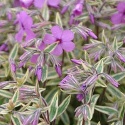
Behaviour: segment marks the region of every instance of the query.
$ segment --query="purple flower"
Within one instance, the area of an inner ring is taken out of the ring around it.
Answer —
[[[0,51],[7,51],[8,49],[8,45],[5,43],[3,43],[0,47]]]
[[[77,94],[76,98],[77,98],[78,101],[82,101],[84,97],[84,95],[82,94]]]
[[[46,1],[46,0],[34,0],[34,6],[38,8],[42,8]],[[51,0],[47,0],[47,3],[48,5],[54,7],[58,7],[58,6],[60,2],[60,0],[54,0],[54,2]]]
[[[17,33],[15,37],[18,42],[21,42],[23,38],[25,32],[26,34],[26,41],[30,40],[36,37],[35,36],[35,35],[31,28],[33,24],[33,20],[32,19],[25,11],[21,11],[17,16],[17,18],[16,22],[18,22],[19,28],[20,28],[18,33]]]
[[[66,52],[71,52],[73,49],[74,51],[75,45],[72,41],[74,39],[74,35],[72,31],[68,30],[64,30],[58,26],[53,26],[51,29],[52,34],[47,34],[45,35],[43,40],[45,44],[51,44],[55,42],[56,42],[58,43],[56,47],[52,52],[52,54],[56,55],[57,56],[61,55],[63,52],[64,49]]]
[[[111,16],[111,20],[113,24],[118,24],[125,23],[125,2],[120,2],[117,6],[118,13],[116,13]]]
[[[38,79],[38,81],[41,81],[42,77],[42,67],[41,66],[37,66],[36,71],[35,73]]]
[[[46,1],[46,0],[15,0],[14,3],[15,6],[22,6],[26,8],[31,7],[29,6],[33,5],[38,8],[42,8]],[[54,7],[58,7],[58,6],[60,2],[60,0],[54,0],[54,2],[51,0],[47,0],[47,3],[48,5]]]
[[[72,11],[69,22],[70,25],[75,24],[77,24],[77,21],[76,23],[74,18],[77,16],[80,16],[81,15],[83,11],[83,6],[84,8],[83,4],[84,6],[84,0],[78,0],[73,4],[75,4],[74,9]],[[79,23],[79,22],[78,21],[78,23]]]
[[[82,14],[83,10],[83,0],[80,0],[75,6],[75,8],[73,10],[73,14],[74,16],[78,16]]]

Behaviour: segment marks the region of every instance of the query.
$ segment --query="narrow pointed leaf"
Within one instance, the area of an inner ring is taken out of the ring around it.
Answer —
[[[46,47],[44,51],[50,53],[56,48],[57,44],[58,43],[54,43]]]
[[[47,79],[48,73],[48,66],[46,65],[42,67],[42,82],[43,82]]]
[[[11,119],[14,125],[22,125],[21,121],[19,120],[20,119],[13,116],[11,116]]]
[[[50,116],[50,120],[51,122],[56,118],[58,111],[58,91],[54,96],[51,101],[50,108],[50,112],[49,110],[50,114],[49,112]]]
[[[117,114],[117,110],[111,107],[105,106],[97,106],[96,104],[95,109],[96,110],[100,112],[108,115],[113,114]]]
[[[6,90],[0,90],[0,96],[2,96],[8,98],[12,98],[13,94],[10,92]]]
[[[56,21],[55,21],[58,25],[62,27],[62,22],[61,17],[59,12],[57,12],[56,15]]]
[[[16,92],[15,92],[13,97],[12,100],[13,103],[17,102],[17,101],[19,97],[19,90],[17,88]]]
[[[125,79],[125,72],[122,72],[118,73],[111,76],[117,81],[119,81],[123,79],[124,77]]]
[[[9,58],[10,59],[15,59],[18,53],[18,47],[19,49],[18,44],[15,44],[15,45],[10,53]]]
[[[103,59],[99,61],[96,67],[97,72],[99,73],[103,73],[104,65]]]
[[[69,96],[65,98],[61,104],[59,105],[58,112],[57,116],[59,116],[65,111],[69,104],[70,103],[71,95],[69,95]]]

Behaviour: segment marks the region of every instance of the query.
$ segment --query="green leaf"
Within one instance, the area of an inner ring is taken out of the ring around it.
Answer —
[[[95,105],[99,97],[99,96],[100,95],[96,94],[92,96],[90,105],[91,111],[91,117],[93,117]]]
[[[57,44],[58,43],[54,43],[46,47],[44,51],[50,53],[56,48]]]
[[[91,103],[93,103],[95,105],[100,95],[98,94],[94,94],[96,95],[93,95],[91,99]]]
[[[13,96],[12,101],[14,103],[16,103],[19,97],[19,90],[17,89]]]
[[[42,67],[42,82],[45,82],[47,78],[48,74],[48,66],[46,65]]]
[[[10,51],[9,59],[15,59],[18,53],[18,47],[19,49],[18,44],[19,43],[15,44],[11,52]]]
[[[70,102],[71,96],[70,94],[69,96],[65,98],[61,104],[59,106],[57,116],[59,117],[67,108]]]
[[[102,34],[102,38],[101,39],[104,44],[108,43],[107,42],[107,38],[103,29]]]
[[[4,90],[0,90],[0,96],[2,96],[8,98],[12,98],[13,94],[11,92]]]
[[[46,22],[47,21],[48,21],[50,16],[48,15],[50,15],[48,7],[45,3],[42,9],[42,16]]]
[[[114,37],[113,45],[113,49],[116,50],[118,49],[118,43],[116,37]]]
[[[69,117],[67,113],[68,112],[64,112],[61,116],[61,119],[64,124],[65,125],[70,125],[70,122]]]
[[[124,118],[125,110],[125,104],[122,104],[119,110],[118,117],[119,119],[123,119]]]
[[[50,122],[51,122],[56,118],[58,111],[58,92],[57,92],[52,99],[50,106]]]
[[[104,66],[103,59],[101,59],[98,63],[96,67],[97,72],[99,73],[103,73]]]
[[[11,116],[11,119],[14,125],[22,125],[21,121],[19,120],[20,119],[13,116]]]
[[[90,61],[89,55],[86,50],[85,52],[84,50],[85,60],[86,61],[90,64],[91,64],[91,59]]]
[[[5,63],[3,64],[4,68],[5,75],[7,78],[10,72],[9,64],[7,63]]]
[[[95,86],[98,87],[107,87],[107,86],[103,80],[98,78],[98,80],[96,82]]]
[[[108,84],[107,91],[109,91],[111,95],[112,94],[114,96],[116,96],[118,98],[123,98],[121,97],[125,98],[125,95],[118,89],[112,85],[110,84]]]
[[[119,81],[123,79],[124,77],[125,79],[125,72],[122,72],[118,73],[111,76],[117,81]]]
[[[113,108],[106,106],[97,106],[96,104],[95,109],[96,110],[100,112],[108,115],[115,114],[117,113],[117,110]]]
[[[86,114],[85,115],[87,114],[88,115],[84,117],[87,117],[88,120],[91,120],[92,118],[92,114],[91,116],[92,112],[91,114],[91,109],[89,105],[87,105],[86,104],[85,109]]]
[[[17,84],[20,86],[22,86],[27,80],[29,76],[29,68],[25,74],[24,74],[22,78],[16,78]]]
[[[55,94],[55,92],[56,94],[58,90],[55,86],[52,90],[51,88],[51,91],[47,94],[45,98],[48,103],[52,100],[52,98]]]
[[[86,96],[86,102],[89,103],[91,99],[92,94],[92,90],[89,90],[89,92]]]
[[[55,20],[56,24],[57,24],[62,27],[62,21],[60,15],[60,13],[58,11],[56,14],[56,22]]]

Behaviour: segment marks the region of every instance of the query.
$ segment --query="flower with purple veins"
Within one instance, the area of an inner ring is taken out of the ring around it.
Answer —
[[[52,52],[52,54],[53,54],[57,56],[61,55],[63,52],[64,49],[66,52],[71,52],[73,49],[74,51],[75,45],[72,41],[74,38],[74,33],[70,30],[64,30],[58,26],[53,26],[51,29],[52,34],[47,34],[49,33],[45,34],[45,35],[43,40],[45,44],[51,44],[55,42],[56,42],[58,43],[56,47]]]
[[[19,28],[20,28],[18,33],[16,34],[15,39],[19,42],[21,42],[25,33],[26,33],[26,41],[30,40],[34,38],[35,38],[36,35],[35,34],[32,30],[33,21],[31,17],[24,11],[21,11],[18,15],[17,13],[17,18],[16,22],[18,22]]]
[[[113,24],[118,24],[125,23],[125,2],[120,2],[117,6],[117,10],[119,11],[111,16],[111,20]]]

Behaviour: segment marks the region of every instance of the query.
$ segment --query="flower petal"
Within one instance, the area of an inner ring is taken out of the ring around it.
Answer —
[[[60,44],[58,45],[57,46],[52,52],[52,54],[56,55],[57,56],[61,55],[63,52],[63,50]]]
[[[28,28],[30,29],[33,24],[33,20],[32,19],[25,11],[21,11],[17,16],[17,20],[18,20],[21,27],[25,29]]]
[[[24,7],[28,7],[32,4],[33,0],[20,0],[21,4],[22,3]]]
[[[117,8],[119,12],[124,13],[125,9],[125,2],[120,2],[117,6]]]
[[[51,34],[45,34],[44,39],[43,40],[45,44],[51,44],[55,42],[56,42],[56,38]]]
[[[34,0],[34,6],[38,8],[42,8],[44,4],[45,0]]]
[[[44,42],[41,42],[41,43],[38,48],[41,50],[44,50],[46,46]]]
[[[75,46],[75,44],[74,43],[70,41],[71,42],[62,42],[61,45],[63,49],[67,52],[69,52],[73,50],[74,50]]]
[[[34,36],[36,36],[34,32],[29,29],[27,29],[25,30],[26,34],[26,41],[30,40],[34,38],[36,37]]]
[[[62,35],[63,30],[58,26],[53,26],[51,29],[52,34],[58,39],[60,39]]]
[[[118,24],[122,23],[122,19],[123,15],[122,13],[117,13],[113,15],[112,14],[111,20],[113,24]]]
[[[70,41],[74,39],[74,33],[72,31],[68,30],[64,30],[62,36],[62,41]]]
[[[39,54],[35,54],[31,57],[30,61],[35,64],[37,63],[37,60],[39,56]]]
[[[15,39],[19,42],[21,42],[23,38],[24,32],[23,28],[22,30],[21,28],[20,31],[16,34]]]
[[[61,0],[54,0],[54,3],[53,0],[48,0],[48,5],[55,7],[57,7],[59,5],[60,1]]]

